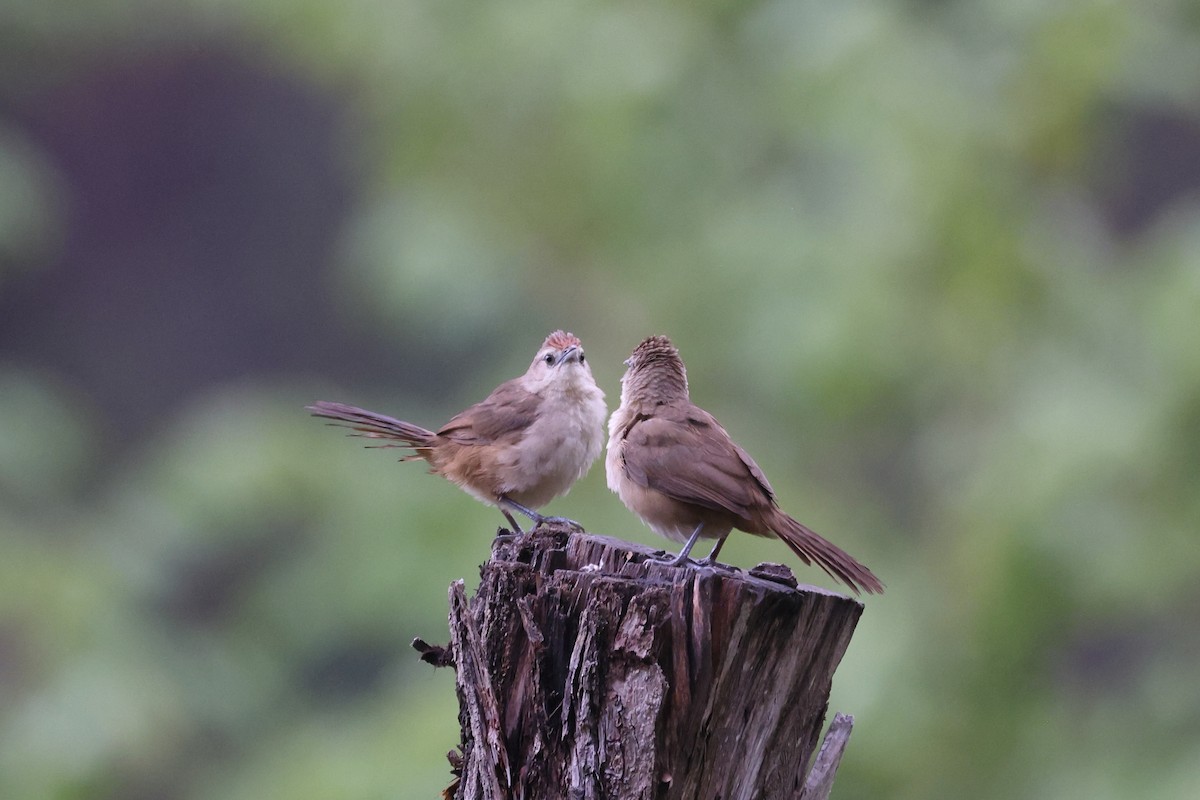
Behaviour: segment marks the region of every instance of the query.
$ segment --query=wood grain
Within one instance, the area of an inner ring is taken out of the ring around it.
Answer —
[[[806,768],[816,748],[825,717],[833,672],[847,647],[863,606],[853,599],[815,587],[797,586],[788,569],[772,565],[749,573],[723,569],[662,566],[645,560],[659,552],[618,540],[546,526],[524,535],[497,537],[476,594],[468,600],[461,580],[450,587],[450,658],[456,667],[462,737],[459,779],[446,794],[460,800],[524,798],[624,798],[826,798],[853,720],[847,717],[836,725],[806,789]]]

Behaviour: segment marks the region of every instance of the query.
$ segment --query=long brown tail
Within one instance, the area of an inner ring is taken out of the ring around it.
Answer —
[[[815,563],[836,580],[850,587],[856,594],[862,591],[874,594],[883,592],[884,587],[881,581],[866,567],[842,550],[782,511],[777,510],[768,527],[806,564]]]
[[[336,426],[349,428],[355,432],[349,435],[373,439],[395,440],[404,443],[400,445],[384,444],[376,446],[385,447],[409,446],[420,451],[433,447],[437,437],[435,433],[416,425],[349,405],[322,401],[306,407],[314,416],[332,420]],[[407,456],[404,460],[423,457],[420,452],[415,456]]]

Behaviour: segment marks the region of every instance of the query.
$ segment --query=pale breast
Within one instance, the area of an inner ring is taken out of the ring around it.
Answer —
[[[593,386],[591,390],[552,391],[545,394],[542,411],[510,455],[506,471],[509,495],[518,502],[536,509],[565,493],[584,475],[599,456],[603,443],[603,425],[607,410],[601,391]]]

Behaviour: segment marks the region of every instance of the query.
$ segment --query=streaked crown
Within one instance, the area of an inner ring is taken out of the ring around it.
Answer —
[[[544,342],[542,348],[549,347],[560,351],[572,346],[578,347],[582,347],[582,343],[574,334],[560,330],[556,330],[549,335]]]
[[[678,367],[679,371],[683,371],[683,364],[678,351],[666,336],[656,335],[643,340],[635,349],[626,363],[630,368],[637,369],[657,363],[663,363]]]
[[[647,403],[658,405],[680,398],[686,399],[688,395],[688,385],[685,366],[677,350],[665,335],[648,337],[637,346],[625,363],[628,369],[622,379],[622,400],[637,404]]]

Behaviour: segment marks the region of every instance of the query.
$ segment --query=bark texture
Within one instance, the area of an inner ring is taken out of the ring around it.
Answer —
[[[748,573],[724,569],[667,567],[645,561],[656,552],[638,545],[546,525],[529,534],[497,537],[475,596],[468,601],[461,581],[450,589],[451,647],[441,658],[455,664],[462,731],[461,759],[455,758],[459,779],[446,794],[462,800],[645,798],[646,799],[827,798],[853,719],[839,715],[808,780],[805,769],[816,747],[827,708],[832,675],[846,649],[863,607],[858,601],[814,587],[798,588],[788,568],[764,564]],[[427,660],[436,661],[440,649],[419,643]]]

